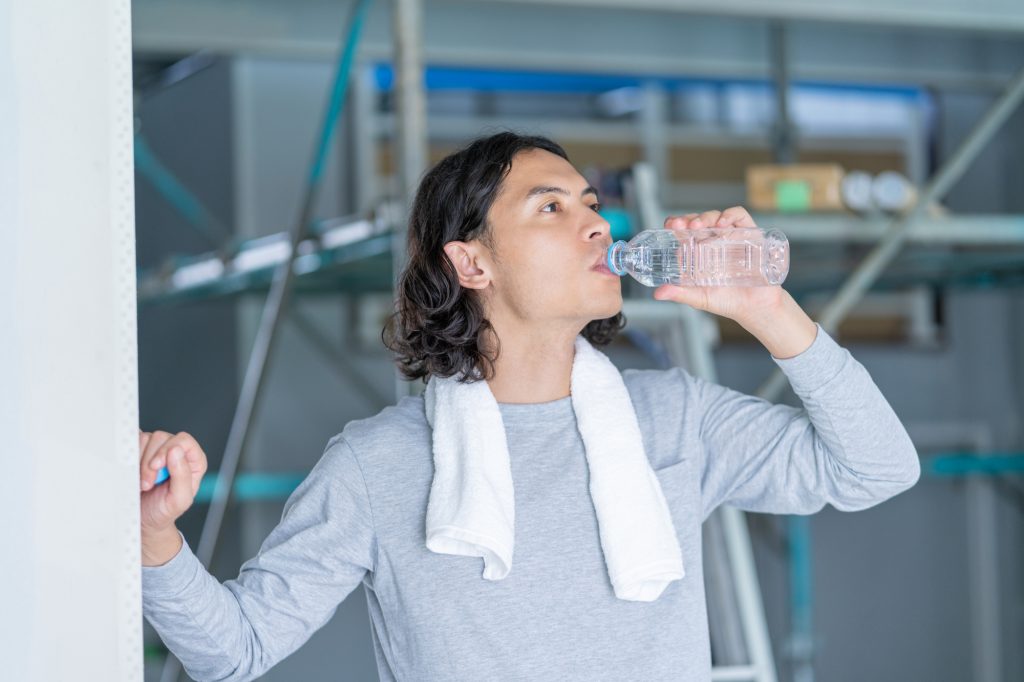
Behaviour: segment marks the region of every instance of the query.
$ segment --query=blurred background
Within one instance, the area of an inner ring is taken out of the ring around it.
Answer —
[[[403,214],[418,179],[431,164],[475,137],[504,129],[553,137],[600,193],[616,238],[628,239],[658,216],[741,205],[790,238],[793,264],[785,286],[809,312],[822,318],[869,371],[907,426],[922,457],[923,477],[914,490],[857,515],[827,509],[806,520],[748,514],[740,531],[726,523],[721,531],[753,552],[709,552],[709,585],[716,679],[977,681],[1024,680],[1024,445],[1020,425],[1024,410],[1024,111],[1018,108],[1024,88],[1024,5],[1008,0],[834,0],[828,3],[676,0],[403,0],[354,3],[322,0],[136,0],[133,4],[141,428],[191,432],[205,448],[212,464],[199,501],[178,524],[194,549],[199,546],[217,477],[229,453],[223,489],[232,493],[212,544],[211,570],[222,580],[233,578],[280,518],[284,500],[347,422],[374,414],[412,389],[398,381],[379,334],[392,305],[393,268],[403,260]],[[793,403],[789,389],[770,379],[774,366],[765,350],[731,322],[646,306],[651,290],[625,278],[629,329],[608,351],[620,368],[683,364],[737,390]],[[357,589],[310,642],[263,677],[268,680],[377,680],[365,596]],[[160,680],[167,651],[146,625],[146,679]],[[279,307],[270,294],[274,270],[294,252],[293,277]],[[759,599],[731,603],[727,594],[739,583],[760,589]]]

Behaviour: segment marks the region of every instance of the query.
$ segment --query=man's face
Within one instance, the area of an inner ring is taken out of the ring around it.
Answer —
[[[516,155],[489,214],[493,248],[490,261],[490,285],[483,292],[488,316],[494,321],[507,313],[524,322],[566,322],[583,327],[592,320],[609,318],[622,309],[621,281],[604,267],[606,252],[611,243],[610,226],[597,211],[599,204],[596,192],[568,161],[547,151],[532,148]]]

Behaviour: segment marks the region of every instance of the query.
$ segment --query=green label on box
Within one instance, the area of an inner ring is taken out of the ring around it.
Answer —
[[[776,209],[781,212],[805,212],[809,210],[811,205],[811,186],[809,182],[798,180],[779,180],[775,186]]]

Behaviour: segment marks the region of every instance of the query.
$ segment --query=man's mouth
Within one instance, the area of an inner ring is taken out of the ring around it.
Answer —
[[[617,278],[618,276],[613,273],[609,268],[607,262],[607,254],[603,253],[595,262],[592,266],[590,270],[603,274]]]

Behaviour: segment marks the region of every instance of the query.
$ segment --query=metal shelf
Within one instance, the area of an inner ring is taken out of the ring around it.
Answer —
[[[922,218],[910,226],[905,245],[872,288],[876,290],[889,290],[924,284],[940,287],[983,287],[999,285],[1018,285],[1024,282],[1024,215],[1001,215],[994,214]],[[892,220],[884,217],[863,218],[845,215],[755,215],[758,225],[779,228],[789,237],[792,247],[791,273],[785,287],[795,293],[836,289],[883,236]]]
[[[468,116],[445,114],[430,114],[427,124],[428,136],[431,140],[464,142],[471,131],[509,128],[520,130],[541,131],[561,142],[592,142],[643,145],[642,120],[602,120],[594,118],[542,116]],[[671,145],[691,145],[704,147],[769,149],[771,145],[770,129],[763,127],[732,127],[720,124],[682,123],[666,123],[664,127],[664,142]],[[903,129],[877,129],[851,130],[840,132],[803,131],[800,140],[801,149],[806,151],[846,148],[857,151],[905,151],[907,131]],[[379,114],[377,133],[378,139],[392,139],[395,116],[391,114]]]
[[[166,266],[140,271],[138,275],[138,305],[148,305],[207,299],[268,291],[275,268],[290,256],[289,234],[281,233],[243,242],[230,257],[216,252],[170,260]],[[333,223],[311,238],[300,243],[293,264],[296,277],[295,292],[300,293],[343,291],[388,291],[392,287],[391,264],[391,248],[393,236],[388,226],[379,221],[360,220],[348,223]]]
[[[986,286],[1024,283],[1024,215],[969,215],[924,219],[911,226],[907,246],[873,288],[894,289],[925,283],[940,286]],[[295,260],[296,292],[304,294],[342,292],[391,292],[392,286],[391,232],[383,222],[360,221],[331,223],[316,236],[301,243]],[[284,232],[242,243],[231,259],[214,252],[178,260],[168,267],[139,272],[139,305],[207,299],[267,291],[275,268],[288,256],[288,235]],[[795,294],[835,289],[885,232],[887,219],[828,214],[807,215],[759,214],[754,217],[761,226],[779,228],[791,239],[792,265],[785,287]]]

